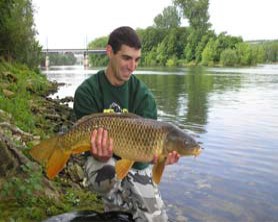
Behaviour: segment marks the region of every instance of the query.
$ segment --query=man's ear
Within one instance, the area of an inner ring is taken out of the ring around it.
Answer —
[[[106,53],[109,58],[111,58],[109,57],[113,54],[113,50],[111,46],[112,45],[107,45],[106,48]]]

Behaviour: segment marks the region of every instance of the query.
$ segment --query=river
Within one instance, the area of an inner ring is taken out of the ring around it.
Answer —
[[[159,120],[171,122],[195,135],[197,140],[201,142],[204,149],[202,154],[196,158],[190,157],[181,158],[178,164],[167,167],[162,179],[160,186],[161,193],[167,207],[169,217],[176,221],[211,221],[215,222],[254,221],[278,221],[278,69],[278,65],[260,65],[256,67],[240,68],[214,68],[144,69],[138,70],[134,73],[147,84],[155,96],[158,107]],[[55,96],[62,98],[66,96],[73,96],[76,88],[84,79],[97,72],[98,69],[83,70],[79,65],[70,67],[53,67],[45,72],[49,79],[65,83]]]

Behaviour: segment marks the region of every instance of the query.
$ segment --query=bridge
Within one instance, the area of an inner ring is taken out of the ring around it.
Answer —
[[[104,49],[43,49],[42,52],[43,53],[45,54],[45,67],[48,68],[49,68],[49,57],[48,55],[52,53],[62,53],[64,54],[69,53],[78,54],[82,54],[84,55],[83,59],[83,63],[84,67],[88,67],[89,63],[88,56],[90,54],[106,54],[106,50]]]

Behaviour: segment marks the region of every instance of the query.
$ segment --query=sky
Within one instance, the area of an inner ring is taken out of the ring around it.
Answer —
[[[127,25],[133,28],[146,28],[153,25],[153,20],[158,14],[162,13],[164,8],[172,5],[172,0],[75,0],[32,0],[35,10],[35,23],[38,33],[37,38],[42,46],[49,49],[66,48],[86,48],[86,44],[98,37],[107,36],[114,29],[120,26]],[[225,32],[230,35],[237,36],[241,36],[244,40],[273,39],[278,39],[278,27],[277,23],[278,19],[278,0],[210,0],[209,10],[211,27],[216,33]],[[187,24],[185,19],[182,24]]]

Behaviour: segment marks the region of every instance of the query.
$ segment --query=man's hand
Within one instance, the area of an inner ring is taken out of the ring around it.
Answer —
[[[170,152],[167,157],[166,161],[166,165],[169,165],[177,163],[180,157],[180,155],[175,151],[171,152]]]
[[[113,154],[113,142],[112,138],[108,138],[108,134],[107,130],[103,129],[104,128],[101,128],[93,130],[91,138],[91,154],[98,160],[104,162],[108,161],[112,156]]]
[[[170,165],[178,162],[178,161],[180,157],[180,155],[175,151],[171,152],[167,155],[167,157],[165,164],[167,165]],[[153,161],[154,164],[156,164],[158,160],[158,155],[155,155]]]

